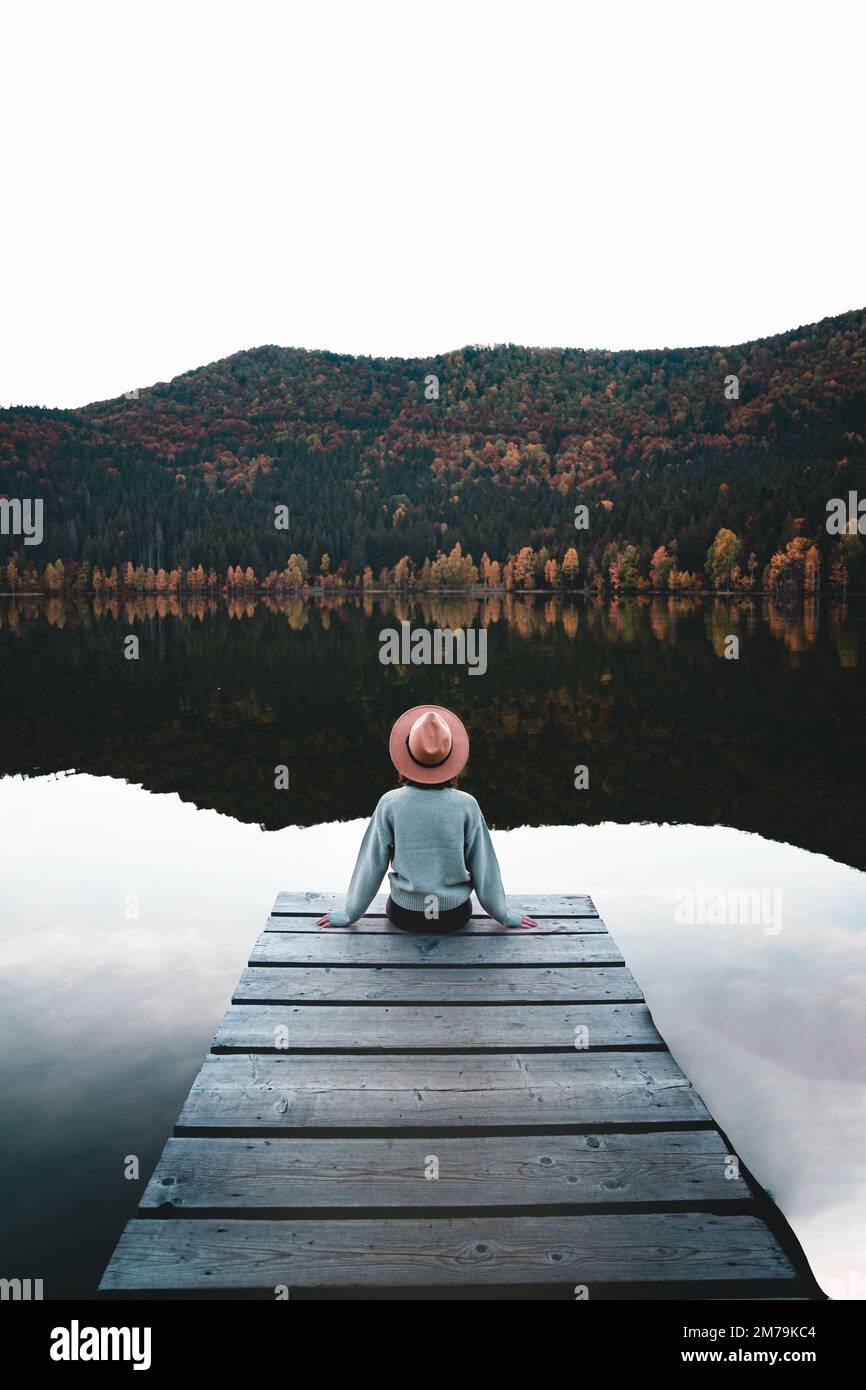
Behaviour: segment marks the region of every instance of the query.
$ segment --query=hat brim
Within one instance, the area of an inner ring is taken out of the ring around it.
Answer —
[[[399,717],[392,729],[389,742],[389,751],[392,762],[399,773],[410,780],[426,785],[435,785],[449,780],[461,772],[468,759],[469,745],[468,734],[461,720],[448,709],[434,705],[426,704],[411,708]],[[449,725],[452,741],[451,751],[444,762],[434,767],[428,767],[416,761],[408,750],[407,739],[411,728],[417,719],[428,712],[435,712]]]

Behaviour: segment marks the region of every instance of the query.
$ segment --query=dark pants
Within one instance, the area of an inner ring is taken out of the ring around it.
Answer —
[[[438,918],[427,918],[423,912],[406,909],[395,903],[389,895],[386,906],[386,915],[393,924],[406,931],[430,934],[455,931],[464,926],[471,916],[471,897],[457,908],[440,912]]]

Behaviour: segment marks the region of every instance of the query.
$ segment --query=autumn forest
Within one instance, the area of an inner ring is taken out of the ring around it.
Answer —
[[[0,498],[41,499],[45,531],[38,547],[13,534],[0,534],[0,586],[8,592],[173,594],[435,589],[770,592],[779,597],[864,587],[864,545],[855,525],[836,535],[827,529],[827,503],[866,488],[866,311],[857,311],[739,347],[618,352],[478,346],[424,360],[378,359],[272,347],[255,348],[129,395],[69,411],[20,406],[0,412]]]

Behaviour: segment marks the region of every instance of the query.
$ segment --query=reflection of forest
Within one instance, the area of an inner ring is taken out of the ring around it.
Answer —
[[[402,708],[426,700],[451,705],[465,718],[474,742],[463,786],[480,798],[493,825],[652,820],[734,825],[866,866],[859,826],[866,747],[861,723],[863,618],[856,605],[814,603],[789,608],[754,599],[737,604],[703,597],[560,601],[507,596],[481,601],[465,595],[407,598],[368,595],[364,598],[186,603],[152,597],[119,603],[26,599],[0,607],[0,687],[5,735],[0,771],[30,775],[70,768],[123,778],[269,828],[364,816],[394,779],[386,751],[387,732]],[[488,628],[488,674],[471,680],[461,667],[384,667],[378,660],[380,629],[406,618],[415,626]],[[125,660],[123,638],[132,631],[141,637],[139,661]],[[274,790],[274,767],[290,767],[290,790]],[[574,790],[576,764],[589,766],[590,790]],[[725,660],[725,637],[740,637],[740,660]]]

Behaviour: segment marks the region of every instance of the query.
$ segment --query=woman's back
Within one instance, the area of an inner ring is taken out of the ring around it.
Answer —
[[[474,798],[454,787],[423,788],[407,785],[386,793],[380,802],[384,824],[390,828],[392,870],[389,874],[392,897],[402,906],[415,911],[427,911],[430,896],[437,898],[439,910],[446,911],[462,904],[471,893],[472,883],[466,860],[467,846],[477,832],[480,810]]]
[[[344,925],[363,915],[372,900],[390,863],[390,891],[393,901],[402,908],[428,915],[451,911],[466,902],[473,889],[488,915],[507,925],[520,925],[521,914],[509,913],[496,857],[484,818],[474,797],[453,787],[419,787],[406,784],[383,795],[367,828],[347,896],[345,913],[331,913],[331,925]]]
[[[475,798],[452,785],[466,764],[469,748],[468,734],[460,718],[444,707],[427,705],[412,707],[396,720],[390,735],[388,752],[404,784],[381,797],[364,836],[346,899],[346,911],[333,911],[318,921],[320,925],[344,926],[358,920],[367,910],[391,864],[388,916],[410,914],[420,923],[450,916],[449,928],[463,924],[470,914],[469,900],[473,888],[484,910],[495,920],[509,926],[535,926],[533,918],[509,911],[494,850],[485,820]]]

